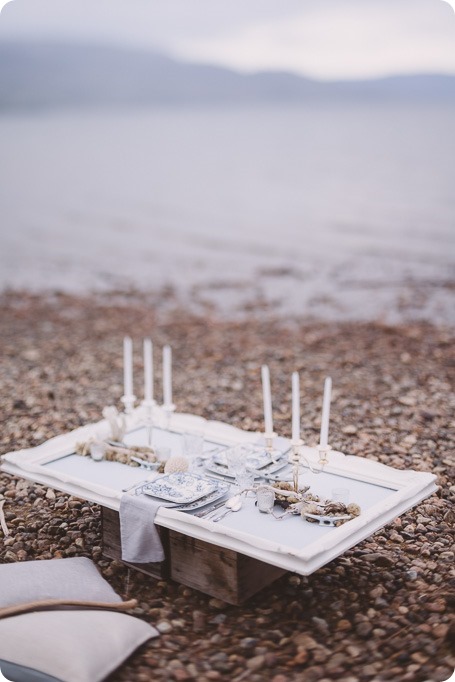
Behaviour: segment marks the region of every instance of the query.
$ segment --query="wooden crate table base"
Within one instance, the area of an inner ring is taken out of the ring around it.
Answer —
[[[171,578],[181,583],[232,604],[240,604],[283,575],[287,571],[256,559],[244,555],[235,551],[202,541],[171,530],[170,537]]]
[[[166,558],[162,563],[136,564],[124,563],[156,579],[171,579],[231,604],[238,605],[283,575],[286,571],[240,553],[162,527],[158,527]],[[109,558],[121,560],[120,520],[118,512],[102,506],[103,554]]]

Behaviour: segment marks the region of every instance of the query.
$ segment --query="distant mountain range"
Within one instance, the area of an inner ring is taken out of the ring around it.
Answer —
[[[455,76],[437,75],[421,75],[399,76],[359,81],[319,81],[284,72],[239,73],[225,68],[179,61],[158,53],[87,44],[75,44],[48,42],[0,42],[0,110],[38,108],[104,106],[211,104],[225,105],[271,103],[300,103],[325,100],[382,100],[455,101]]]

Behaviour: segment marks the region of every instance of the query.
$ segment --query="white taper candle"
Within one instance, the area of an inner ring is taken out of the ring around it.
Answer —
[[[123,343],[124,376],[124,396],[133,396],[133,366],[132,343],[132,339],[129,337],[125,337]]]
[[[172,353],[171,348],[168,344],[163,347],[163,402],[166,407],[172,405]]]
[[[331,397],[332,381],[330,377],[326,377],[324,385],[323,403],[322,412],[321,423],[320,442],[320,446],[324,448],[328,447],[328,435],[329,427],[330,409]]]
[[[300,397],[299,376],[298,372],[293,372],[292,377],[292,442],[297,444],[300,440]]]
[[[273,432],[272,404],[271,397],[270,378],[269,369],[267,366],[263,365],[261,369],[261,373],[263,394],[264,415],[265,429],[265,434],[272,434]]]
[[[143,343],[144,363],[144,399],[147,401],[153,401],[153,346],[150,338],[146,338]]]

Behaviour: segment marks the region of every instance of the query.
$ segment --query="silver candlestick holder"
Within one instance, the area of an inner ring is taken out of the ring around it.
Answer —
[[[124,410],[125,414],[129,415],[133,413],[134,405],[136,400],[136,396],[132,394],[128,395],[124,395],[121,397],[121,401],[124,405]]]
[[[276,462],[276,454],[281,454],[273,447],[273,442],[277,435],[275,432],[264,432],[265,445],[265,449],[267,453],[269,453],[273,462]]]
[[[320,472],[324,468],[327,463],[328,465],[328,455],[331,449],[332,449],[330,445],[323,445],[319,444],[316,448],[318,450],[319,454],[318,464],[320,465]]]
[[[156,401],[152,399],[144,399],[141,404],[144,409],[145,415],[145,423],[147,435],[147,443],[150,448],[152,443],[153,423],[153,409],[156,403]]]
[[[299,488],[299,474],[301,462],[300,459],[300,449],[303,444],[303,440],[299,439],[291,443],[292,450],[291,455],[292,470],[293,480],[293,487],[295,492],[298,492]]]
[[[169,431],[172,415],[176,408],[175,404],[171,403],[169,404],[164,404],[162,405],[162,409],[165,415],[165,429]]]

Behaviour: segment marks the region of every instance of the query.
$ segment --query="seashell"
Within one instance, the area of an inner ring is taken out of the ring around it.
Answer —
[[[342,503],[337,503],[329,502],[325,507],[325,514],[328,515],[333,515],[346,513],[346,506]]]
[[[293,489],[293,487],[291,483],[282,481],[277,481],[279,482],[274,483],[273,487],[283,490],[292,491]]]
[[[166,463],[163,471],[167,474],[173,473],[184,472],[188,470],[189,466],[188,460],[184,457],[176,455],[170,457]]]
[[[305,501],[307,501],[320,502],[320,498],[319,496],[312,493],[306,493],[304,497]]]
[[[360,515],[361,513],[361,509],[359,505],[355,503],[352,503],[348,504],[346,509],[347,513],[355,517]]]
[[[290,504],[294,504],[299,502],[299,498],[298,498],[294,496],[289,496],[288,495],[287,500],[289,503]]]
[[[317,506],[313,504],[305,504],[307,505],[303,505],[301,513],[302,513],[302,516],[307,513],[316,515],[320,513],[320,512]]]

